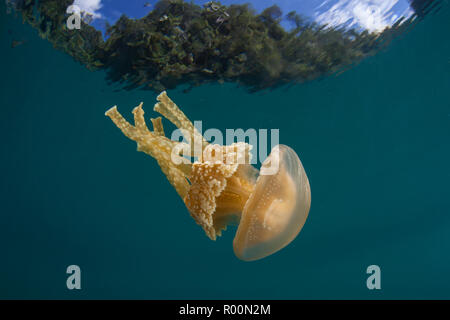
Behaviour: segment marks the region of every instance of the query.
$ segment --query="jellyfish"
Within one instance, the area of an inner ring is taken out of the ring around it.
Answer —
[[[251,165],[251,154],[252,146],[244,142],[239,142],[228,145],[209,144],[192,123],[164,91],[158,97],[154,109],[180,129],[184,138],[182,142],[169,139],[165,135],[161,117],[151,119],[152,129],[148,128],[144,117],[143,102],[133,109],[134,125],[130,124],[118,111],[116,105],[105,113],[123,133],[127,137],[137,143],[138,149],[154,158],[169,181],[183,201],[193,219],[211,240],[216,240],[229,225],[238,225],[233,242],[233,249],[237,258],[246,261],[258,260],[277,252],[293,241],[302,229],[308,216],[311,202],[311,193],[308,178],[301,162],[294,150],[284,145],[276,145],[258,170]]]

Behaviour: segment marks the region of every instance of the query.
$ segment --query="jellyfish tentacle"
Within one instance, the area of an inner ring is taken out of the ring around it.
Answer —
[[[164,127],[163,129],[162,118],[160,117],[156,117],[158,118],[152,118],[150,119],[152,123],[153,127],[153,133],[156,135],[161,136],[165,136]]]
[[[157,96],[158,103],[155,103],[154,110],[162,115],[175,125],[177,128],[184,129],[188,130],[188,132],[193,132],[195,128],[193,124],[171,99],[167,95],[166,90]]]
[[[181,129],[184,136],[190,143],[192,147],[197,141],[201,142],[202,147],[201,152],[205,146],[209,144],[204,138],[198,131],[193,124],[187,117],[179,108],[167,95],[166,91],[164,91],[157,97],[158,103],[157,102],[154,107],[154,110],[162,115],[175,125],[177,128]]]
[[[118,111],[116,105],[105,113],[127,137],[136,142],[138,146],[138,150],[147,154],[156,159],[164,174],[180,196],[181,198],[185,197],[189,188],[189,184],[187,180],[190,170],[185,163],[175,164],[172,160],[172,151],[178,143],[170,140],[164,136],[158,136],[151,132],[146,125],[144,117],[144,112],[142,108],[142,103],[133,110],[135,122],[135,126],[131,125]]]
[[[188,193],[190,186],[183,171],[176,167],[170,164],[170,162],[164,161],[158,161],[157,159],[158,164],[170,183],[175,189],[179,196],[183,199]]]
[[[240,165],[250,166],[249,163],[251,146],[245,143],[235,143],[229,146],[207,145],[203,148],[201,155],[195,163],[191,163],[185,156],[195,155],[194,148],[196,141],[192,134],[193,126],[188,126],[190,122],[178,108],[175,104],[169,102],[168,98],[160,100],[160,105],[164,104],[171,113],[161,112],[166,117],[178,117],[175,123],[179,125],[182,134],[189,143],[173,141],[161,134],[162,130],[158,123],[161,120],[155,120],[153,132],[148,129],[145,122],[142,103],[133,110],[135,126],[127,122],[115,107],[109,110],[106,115],[111,117],[114,122],[124,133],[129,138],[137,142],[139,151],[146,153],[155,158],[162,171],[185,203],[195,221],[201,225],[210,238],[214,239],[219,236],[231,219],[238,217],[240,209],[244,204],[255,182],[248,178],[247,170],[242,170]],[[240,199],[235,204],[232,199]]]
[[[140,134],[146,134],[150,133],[150,132],[146,124],[144,116],[144,111],[142,107],[143,105],[142,101],[138,106],[134,108],[132,112],[134,115],[135,126],[137,130],[138,130],[142,133]]]
[[[106,111],[105,115],[109,117],[110,117],[113,122],[123,133],[126,136],[132,140],[136,141],[139,139],[139,135],[136,130],[136,128],[129,123],[118,111],[116,106],[115,106]]]

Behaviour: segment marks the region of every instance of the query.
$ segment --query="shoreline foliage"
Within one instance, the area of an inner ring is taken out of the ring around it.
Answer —
[[[414,19],[399,22],[379,34],[327,27],[311,22],[295,12],[283,14],[278,6],[269,7],[259,14],[249,4],[224,6],[217,2],[210,2],[202,6],[180,0],[160,0],[146,16],[140,19],[131,19],[123,14],[115,24],[107,28],[105,41],[101,32],[82,20],[80,30],[68,30],[66,23],[69,16],[66,11],[74,0],[17,0],[8,2],[16,11],[21,13],[23,20],[37,30],[40,36],[51,42],[56,49],[64,51],[90,70],[105,70],[109,83],[120,82],[126,90],[138,88],[154,90],[158,92],[185,84],[194,87],[204,83],[233,82],[245,86],[251,91],[256,91],[303,82],[334,73],[358,62],[382,49],[394,36],[408,27]],[[288,31],[280,25],[284,17],[294,26]]]

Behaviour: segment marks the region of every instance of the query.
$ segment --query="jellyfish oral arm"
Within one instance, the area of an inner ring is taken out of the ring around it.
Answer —
[[[177,192],[182,198],[186,195],[189,189],[189,184],[187,179],[189,174],[189,165],[183,164],[176,164],[171,160],[172,150],[180,143],[169,140],[162,134],[164,131],[158,119],[152,119],[152,123],[157,125],[151,132],[145,123],[144,114],[142,103],[133,110],[135,125],[131,125],[118,111],[116,107],[111,108],[105,113],[128,138],[136,142],[138,146],[138,150],[147,154],[156,159],[161,169]]]

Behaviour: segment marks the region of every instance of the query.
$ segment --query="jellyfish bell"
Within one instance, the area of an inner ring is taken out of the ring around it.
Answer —
[[[215,240],[232,223],[238,226],[233,245],[236,256],[243,260],[249,261],[263,258],[283,248],[293,240],[303,227],[310,208],[310,187],[305,171],[296,153],[289,147],[282,145],[276,146],[264,162],[260,172],[251,165],[251,145],[241,142],[225,146],[209,144],[184,114],[168,96],[165,91],[157,97],[158,103],[153,108],[178,127],[188,143],[174,141],[167,138],[160,118],[152,119],[153,131],[148,128],[144,118],[142,103],[133,110],[135,125],[130,124],[118,111],[116,107],[109,109],[106,114],[126,136],[137,143],[139,151],[145,152],[156,160],[162,171],[184,202],[193,219],[199,224],[211,240]],[[193,163],[189,158],[197,158]]]
[[[235,255],[242,260],[249,261],[261,259],[278,251],[294,240],[301,230],[307,218],[310,209],[311,197],[309,182],[305,171],[299,158],[294,150],[284,145],[275,146],[268,158],[264,161],[254,189],[244,207],[236,234],[233,243]]]

